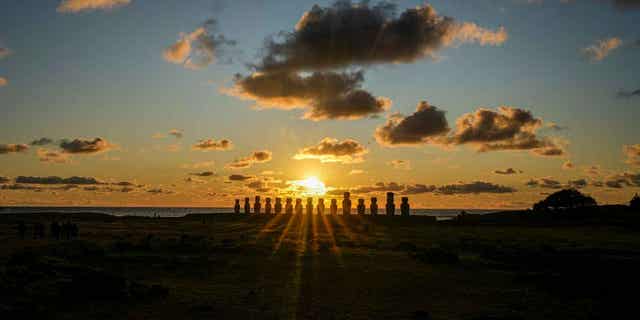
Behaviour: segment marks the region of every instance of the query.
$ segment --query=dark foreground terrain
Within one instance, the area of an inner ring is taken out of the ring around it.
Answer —
[[[639,315],[638,296],[640,289],[640,230],[622,219],[610,224],[530,221],[514,214],[437,223],[427,217],[289,216],[249,216],[225,214],[179,218],[122,218],[93,214],[67,215],[0,215],[0,319],[27,319],[35,315],[42,319],[544,319],[634,319]],[[54,219],[61,222],[70,219],[79,226],[79,237],[74,240],[54,240],[49,237],[49,225]],[[47,239],[33,240],[31,225],[39,220],[47,225]],[[19,239],[17,228],[20,219],[29,227],[26,239]]]

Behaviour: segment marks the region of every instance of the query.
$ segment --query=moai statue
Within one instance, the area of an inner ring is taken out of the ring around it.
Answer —
[[[308,199],[307,197],[306,210],[306,214],[308,215],[312,215],[313,213],[313,198],[309,197]]]
[[[234,213],[239,214],[240,212],[240,201],[239,199],[235,199],[234,209]]]
[[[282,212],[282,199],[280,198],[276,198],[275,201],[274,210],[275,214],[281,214]]]
[[[261,213],[261,209],[260,196],[256,196],[255,199],[254,208],[254,212],[255,214],[259,214]]]
[[[371,200],[370,211],[371,215],[373,215],[374,216],[378,214],[378,208],[377,199],[376,197],[372,197]]]
[[[324,204],[324,200],[325,199],[321,198],[319,200],[318,198],[317,213],[319,215],[324,215],[325,206]]]
[[[298,198],[296,198],[295,205],[295,214],[298,215],[302,214],[303,210],[302,201],[302,199]]]
[[[244,203],[244,212],[245,214],[249,214],[251,213],[250,210],[250,198],[246,197]]]
[[[332,215],[336,215],[337,213],[338,208],[337,205],[337,199],[331,199],[330,210],[330,214]]]
[[[265,198],[265,214],[271,214],[272,208],[271,202],[271,198]]]
[[[395,215],[395,211],[394,194],[393,192],[388,192],[387,194],[386,213],[387,215],[391,216]]]
[[[289,214],[293,214],[293,211],[292,198],[287,198],[286,201],[285,209],[285,213],[291,215]]]
[[[350,194],[349,192],[345,192],[343,196],[342,207],[343,215],[350,215],[351,213],[351,205]]]
[[[358,215],[364,215],[365,213],[366,208],[365,205],[365,200],[363,199],[358,199],[357,212]]]
[[[409,200],[408,197],[402,197],[401,209],[401,215],[404,216],[410,216],[410,206],[408,200]]]

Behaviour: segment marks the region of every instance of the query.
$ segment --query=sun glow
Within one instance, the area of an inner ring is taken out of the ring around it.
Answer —
[[[315,176],[311,176],[303,180],[298,180],[293,182],[294,185],[297,186],[301,193],[306,196],[320,196],[326,194],[327,189],[324,183]]]

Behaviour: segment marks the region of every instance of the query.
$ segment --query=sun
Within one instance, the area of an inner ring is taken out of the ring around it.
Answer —
[[[325,195],[327,190],[325,184],[315,176],[311,176],[303,180],[294,181],[294,184],[302,189],[302,194],[306,196],[318,196]]]

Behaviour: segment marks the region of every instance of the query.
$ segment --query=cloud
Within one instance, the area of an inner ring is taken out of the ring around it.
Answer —
[[[494,170],[493,173],[501,175],[511,175],[515,174],[522,173],[522,171],[516,170],[512,168],[508,168],[504,170]]]
[[[628,173],[615,174],[608,177],[604,183],[607,187],[612,188],[619,189],[627,187],[640,187],[640,173],[630,173],[626,172]]]
[[[562,169],[567,170],[569,170],[574,169],[575,165],[569,160],[568,160],[564,162],[562,166]]]
[[[96,154],[105,152],[111,150],[115,146],[103,138],[96,138],[92,140],[79,138],[71,141],[63,140],[59,145],[63,152],[71,154]]]
[[[161,188],[155,188],[145,191],[148,193],[150,193],[155,195],[162,194],[173,194],[174,192],[170,190],[166,190]]]
[[[394,182],[385,183],[383,182],[379,182],[372,186],[360,186],[351,190],[352,193],[361,194],[365,193],[382,192],[399,192],[405,189],[405,186]]]
[[[233,143],[227,139],[223,139],[218,141],[214,139],[208,139],[204,140],[201,140],[191,148],[194,150],[207,151],[213,151],[211,150],[220,151],[229,150],[233,148]]]
[[[417,184],[413,184],[415,185],[408,185],[403,192],[403,194],[411,195],[414,194],[418,194],[431,193],[436,191],[437,187],[433,185]]]
[[[531,187],[538,187],[552,189],[559,189],[563,188],[563,184],[557,180],[554,179],[550,177],[543,177],[545,178],[532,179],[524,183],[528,186]]]
[[[357,175],[364,174],[365,172],[364,170],[358,169],[353,169],[347,174],[352,175]]]
[[[256,191],[257,192],[267,192],[271,191],[271,189],[266,182],[260,180],[256,180],[256,181],[251,182],[246,185],[247,187]]]
[[[400,115],[395,115],[388,119],[385,125],[376,129],[375,134],[376,140],[382,145],[386,146],[409,145],[414,145],[428,143],[440,137],[445,134],[450,130],[445,116],[445,112],[434,106],[429,105],[426,101],[422,101],[417,105],[416,112],[411,115],[404,117]]]
[[[640,0],[612,0],[614,4],[618,9],[623,10],[627,10],[636,9],[640,8]]]
[[[363,157],[368,151],[363,145],[356,141],[351,139],[346,139],[342,141],[332,138],[326,137],[320,141],[317,145],[304,148],[298,151],[298,153],[293,158],[297,160],[314,159],[319,160],[323,163],[328,163],[332,162],[345,164],[352,163],[358,163],[363,161]]]
[[[0,59],[4,59],[5,58],[12,54],[12,51],[9,49],[5,47],[0,47]]]
[[[131,0],[63,0],[59,5],[57,9],[58,12],[67,13],[75,13],[83,11],[103,10],[110,9],[130,4]]]
[[[594,44],[581,50],[583,53],[591,62],[597,62],[602,60],[607,57],[610,53],[621,46],[622,46],[623,42],[620,38],[614,37],[610,38],[599,40]]]
[[[15,183],[20,184],[28,184],[51,185],[67,184],[74,185],[93,185],[104,184],[93,177],[79,177],[75,176],[67,178],[64,178],[56,176],[43,177],[33,176],[19,176],[15,178]]]
[[[173,129],[169,131],[168,134],[175,137],[175,138],[180,139],[183,137],[183,130],[175,129]]]
[[[327,193],[331,195],[340,195],[344,192],[348,191],[355,194],[394,192],[407,195],[411,195],[428,193],[432,193],[442,195],[470,194],[491,193],[497,194],[506,193],[512,193],[518,191],[511,187],[480,181],[475,181],[469,183],[459,182],[459,183],[440,186],[421,184],[405,185],[394,182],[385,183],[381,182],[371,186],[360,186],[353,188],[333,188]]]
[[[206,171],[202,172],[192,173],[190,175],[202,177],[211,177],[217,175],[214,172],[210,171]]]
[[[9,84],[7,83],[9,83],[7,79],[3,77],[0,77],[0,87],[4,87],[5,86]]]
[[[190,69],[201,69],[216,61],[224,51],[224,47],[235,45],[235,41],[229,40],[220,34],[214,34],[215,31],[216,21],[210,18],[201,26],[192,32],[187,34],[182,33],[179,40],[164,50],[163,55],[165,60],[171,63],[178,64]]]
[[[579,189],[586,187],[588,184],[587,180],[583,178],[579,179],[573,180],[569,180],[568,185],[568,186],[572,188]]]
[[[228,179],[231,181],[244,181],[254,178],[251,176],[249,176],[237,174],[233,174],[228,177]]]
[[[10,179],[2,176],[0,176],[0,184],[2,184],[7,183],[11,181]]]
[[[55,150],[42,149],[38,149],[37,151],[37,155],[39,159],[41,162],[58,163],[67,163],[71,162],[71,160],[69,154],[60,152]]]
[[[620,98],[627,98],[640,97],[640,89],[636,89],[638,90],[630,91],[624,91],[622,90],[617,93],[617,96]]]
[[[442,194],[446,195],[461,194],[469,194],[492,193],[500,194],[503,193],[512,193],[518,191],[511,187],[495,184],[488,182],[479,181],[475,181],[470,183],[461,183],[449,185],[441,186],[437,188],[436,192]]]
[[[254,163],[262,163],[269,162],[272,158],[272,152],[267,150],[261,151],[255,151],[251,154],[249,156],[234,160],[226,165],[226,168],[233,169],[243,169],[251,167]]]
[[[388,163],[393,167],[393,168],[403,170],[409,170],[413,167],[411,167],[411,162],[408,160],[393,160]]]
[[[337,1],[331,6],[325,8],[315,5],[301,17],[292,32],[284,32],[280,38],[267,40],[262,61],[255,67],[260,70],[272,72],[282,72],[337,69],[357,65],[361,66],[384,63],[410,63],[424,58],[433,59],[442,48],[455,46],[465,43],[477,43],[481,45],[499,45],[505,42],[509,36],[503,27],[493,31],[469,22],[457,22],[452,18],[439,15],[431,5],[425,5],[407,9],[397,17],[395,4],[384,1],[372,6],[365,2]]]
[[[381,113],[389,109],[391,102],[388,98],[380,97],[375,97],[367,91],[360,88],[364,78],[363,71],[357,72],[314,72],[308,76],[304,76],[294,73],[279,72],[273,73],[257,73],[244,77],[236,74],[235,82],[232,88],[223,89],[223,93],[247,100],[256,101],[257,109],[267,109],[272,108],[285,110],[300,109],[306,109],[303,118],[315,121],[330,119],[352,120],[374,115]]]
[[[626,157],[626,158],[625,162],[630,165],[636,166],[640,166],[640,144],[635,144],[633,145],[624,145],[623,148],[623,152]]]
[[[26,152],[29,148],[29,146],[25,144],[0,144],[0,155],[3,154]]]
[[[42,137],[42,138],[34,140],[28,144],[32,145],[30,146],[43,146],[53,144],[54,142],[52,139],[44,137]]]

